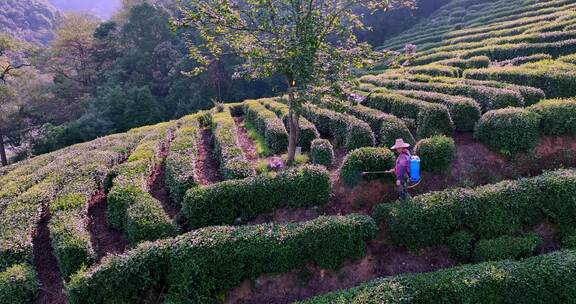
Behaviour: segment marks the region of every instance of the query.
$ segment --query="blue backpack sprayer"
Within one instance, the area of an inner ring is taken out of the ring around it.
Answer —
[[[420,165],[421,161],[419,157],[417,156],[411,156],[410,161],[410,169],[409,171],[410,175],[408,188],[413,188],[417,186],[421,181],[420,170]],[[372,172],[362,172],[362,176],[372,174],[385,174],[390,172],[388,171],[374,171]]]

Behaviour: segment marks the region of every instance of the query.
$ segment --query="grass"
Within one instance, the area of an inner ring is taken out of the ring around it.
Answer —
[[[244,121],[242,125],[247,131],[248,136],[253,140],[256,150],[257,154],[260,156],[264,156],[264,157],[268,156],[272,154],[270,149],[266,143],[266,141],[264,137],[260,134],[257,131],[253,125],[247,121]]]

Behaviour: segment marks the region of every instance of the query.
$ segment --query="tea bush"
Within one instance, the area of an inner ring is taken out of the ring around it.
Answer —
[[[395,163],[395,157],[393,152],[392,152],[387,148],[364,147],[353,151],[347,155],[340,170],[340,178],[347,186],[355,186],[361,178],[362,172],[373,171],[386,171],[392,169]]]
[[[253,278],[265,273],[281,273],[302,267],[307,263],[313,263],[323,268],[338,269],[345,259],[358,259],[364,255],[366,242],[375,236],[377,228],[373,220],[369,216],[351,215],[344,217],[321,217],[311,221],[293,224],[270,224],[234,227],[226,226],[202,228],[175,238],[142,244],[137,248],[122,255],[105,258],[102,263],[90,270],[76,274],[67,285],[67,293],[71,304],[82,303],[106,303],[111,299],[124,303],[140,303],[150,288],[158,290],[165,287],[166,295],[165,301],[173,303],[191,302],[198,303],[217,303],[220,295],[241,283],[244,279]]]
[[[540,245],[542,241],[538,235],[534,234],[520,237],[507,236],[503,236],[493,239],[485,239],[478,241],[475,247],[473,255],[473,259],[478,262],[495,260],[512,259],[517,259],[523,257],[530,257],[536,248],[536,247]]]
[[[456,156],[456,147],[453,139],[445,136],[433,136],[433,137],[420,140],[415,147],[415,152],[421,159],[421,164],[422,170],[432,172],[441,172],[447,170],[450,165]]]
[[[331,144],[328,140],[324,139],[317,139],[312,142],[310,156],[311,154],[311,159],[313,164],[321,165],[329,167],[333,164],[334,160],[334,153],[333,148]]]
[[[0,272],[0,296],[0,304],[28,303],[32,303],[36,295],[38,288],[38,283],[35,270],[30,264],[16,264]]]
[[[288,134],[284,125],[281,120],[277,117],[275,113],[267,109],[256,100],[244,101],[244,111],[246,120],[250,122],[266,140],[268,146],[275,155],[286,150],[288,145]]]
[[[476,138],[493,150],[508,155],[514,155],[520,152],[529,151],[534,148],[537,143],[539,134],[540,116],[528,110],[519,108],[508,108],[488,112],[483,115],[477,126],[474,134]]]
[[[256,173],[251,163],[246,158],[241,148],[238,143],[235,123],[229,111],[225,111],[214,114],[212,118],[212,129],[214,149],[214,153],[218,157],[220,165],[220,170],[224,179],[242,179],[250,176],[254,176]]]
[[[545,100],[528,108],[528,110],[539,114],[541,118],[539,130],[546,135],[576,135],[576,99],[555,99],[553,100]]]
[[[322,205],[328,202],[331,191],[329,174],[324,167],[314,166],[304,166],[282,172],[275,176],[262,175],[242,180],[227,181],[210,185],[205,187],[193,188],[188,191],[185,196],[181,213],[188,221],[190,227],[197,228],[211,225],[228,224],[233,224],[237,217],[246,220],[281,207],[306,207]]]

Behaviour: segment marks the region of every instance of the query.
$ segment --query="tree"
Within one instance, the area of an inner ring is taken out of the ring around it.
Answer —
[[[4,130],[8,121],[13,114],[17,112],[18,108],[14,92],[10,86],[10,81],[15,77],[19,75],[19,70],[30,65],[27,62],[23,60],[21,50],[20,50],[23,46],[15,41],[10,37],[6,35],[0,34],[0,161],[3,166],[8,165],[4,140]]]
[[[277,74],[283,77],[288,87],[289,131],[288,163],[293,163],[299,131],[299,123],[302,104],[323,93],[343,95],[351,79],[351,68],[368,64],[375,54],[367,43],[359,43],[355,35],[355,30],[365,28],[360,15],[354,12],[359,9],[373,10],[409,5],[412,1],[390,0],[255,0],[236,1],[224,0],[198,0],[179,3],[182,14],[174,23],[176,28],[195,28],[202,39],[202,44],[189,44],[190,54],[200,65],[189,74],[197,75],[213,62],[229,52],[237,54],[246,60],[237,67],[237,75],[254,79],[266,77]]]

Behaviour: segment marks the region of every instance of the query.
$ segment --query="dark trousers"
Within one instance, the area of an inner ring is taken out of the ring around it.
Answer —
[[[406,179],[402,181],[400,186],[397,187],[400,199],[403,200],[410,199],[411,197],[409,193],[408,192],[408,180]]]

